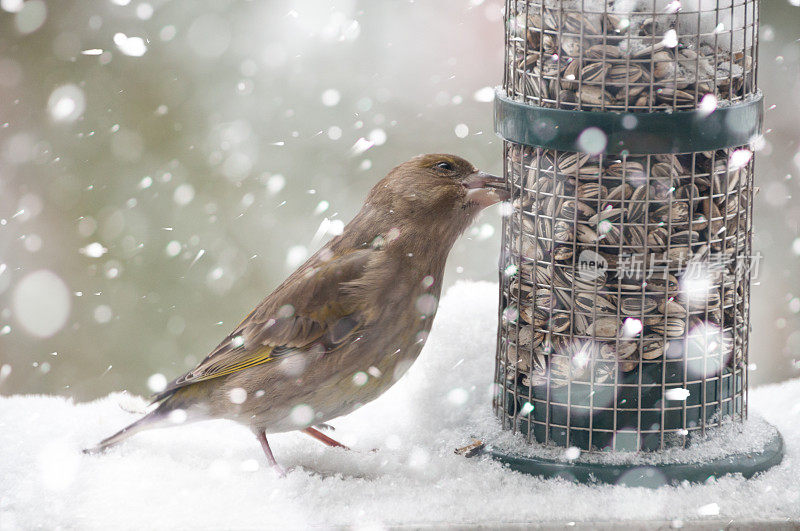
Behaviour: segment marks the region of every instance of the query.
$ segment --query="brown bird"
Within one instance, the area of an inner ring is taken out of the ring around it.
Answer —
[[[265,434],[301,430],[330,446],[344,446],[312,427],[352,411],[382,394],[406,371],[422,349],[436,313],[446,258],[455,241],[482,209],[508,197],[503,179],[480,171],[464,159],[448,154],[420,155],[396,167],[373,187],[359,213],[346,227],[271,293],[195,368],[173,381],[153,399],[157,409],[85,452],[103,451],[141,430],[172,425],[169,414],[180,409],[187,422],[221,417],[249,425],[259,440],[270,464],[280,471]]]

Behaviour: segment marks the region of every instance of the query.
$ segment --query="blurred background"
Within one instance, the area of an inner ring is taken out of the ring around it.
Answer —
[[[83,1],[0,0],[0,393],[56,393],[86,400],[123,388],[139,395],[194,366],[250,309],[354,215],[370,187],[396,164],[422,152],[454,152],[491,172],[502,171],[502,147],[492,130],[492,86],[501,83],[503,47],[502,4],[496,0],[417,0],[373,2],[362,0],[245,1],[223,0],[109,0]],[[764,255],[753,292],[752,382],[758,384],[800,376],[800,206],[795,199],[800,174],[800,0],[762,1],[759,81],[768,103],[766,144],[757,156],[756,250]],[[461,278],[496,280],[500,216],[495,206],[457,243],[447,265],[446,286]]]

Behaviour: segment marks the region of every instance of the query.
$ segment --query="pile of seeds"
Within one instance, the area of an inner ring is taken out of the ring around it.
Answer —
[[[505,225],[504,311],[501,326],[500,369],[513,394],[514,385],[563,387],[573,382],[614,385],[673,359],[683,361],[679,382],[704,381],[726,372],[741,372],[746,359],[749,303],[751,208],[753,190],[751,152],[743,148],[673,155],[615,156],[557,151],[506,143],[507,174],[511,178],[514,210]],[[709,33],[698,28],[708,27],[707,13],[619,13],[614,1],[533,0],[513,3],[507,17],[506,91],[509,97],[532,105],[568,109],[649,112],[700,108],[710,113],[718,106],[739,102],[755,93],[753,2],[744,6],[738,15],[739,32],[712,19],[717,28]],[[692,35],[681,33],[687,16],[696,23]],[[667,9],[680,8],[681,3],[657,3]]]
[[[571,380],[615,384],[618,373],[628,373],[643,364],[661,363],[662,357],[687,359],[687,380],[699,380],[744,362],[750,261],[741,259],[749,254],[750,203],[750,165],[737,150],[681,155],[657,155],[619,158],[560,152],[514,145],[509,151],[508,170],[515,193],[513,213],[506,224],[507,280],[507,306],[502,324],[507,377],[525,385],[565,385]]]
[[[550,0],[543,2],[516,2],[516,16],[509,17],[506,91],[528,103],[545,107],[645,111],[695,108],[708,93],[721,101],[736,102],[755,92],[753,60],[754,48],[754,20],[743,20],[744,26],[737,32],[720,23],[717,32],[679,36],[677,29],[681,14],[622,15],[613,10],[614,0],[608,0],[605,10],[591,12],[553,7],[561,2]],[[703,17],[714,19],[714,13],[697,13]]]

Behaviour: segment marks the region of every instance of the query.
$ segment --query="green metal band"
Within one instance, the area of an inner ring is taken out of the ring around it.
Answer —
[[[601,147],[603,138],[597,131],[589,132],[593,137],[579,143],[578,139],[587,129],[595,128],[605,134],[605,149],[590,150],[607,154],[627,154],[636,155],[666,153],[684,153],[708,151],[745,145],[761,132],[763,120],[763,98],[760,92],[753,99],[732,105],[719,107],[709,114],[701,110],[650,113],[605,111],[583,111],[547,108],[525,104],[507,98],[501,90],[497,90],[495,96],[495,132],[507,141],[555,150],[585,152],[587,143]]]

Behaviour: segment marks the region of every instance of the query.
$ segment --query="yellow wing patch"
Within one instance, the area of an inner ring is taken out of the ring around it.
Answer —
[[[258,354],[234,364],[227,366],[223,365],[217,370],[210,369],[207,373],[199,373],[196,378],[191,372],[184,381],[178,383],[182,384],[184,383],[189,384],[209,380],[230,374],[255,366],[268,362],[274,359],[272,355],[273,348],[270,347]]]

